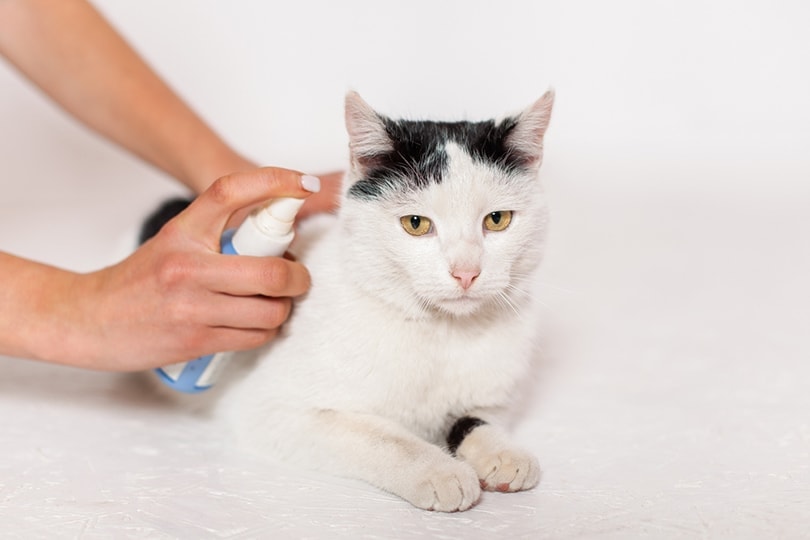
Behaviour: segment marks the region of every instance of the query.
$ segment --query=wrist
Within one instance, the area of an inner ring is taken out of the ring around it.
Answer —
[[[97,333],[103,331],[103,326],[100,321],[94,321],[93,310],[87,308],[93,304],[93,298],[88,296],[90,275],[58,270],[59,274],[44,295],[38,309],[42,326],[38,331],[38,335],[32,337],[38,348],[35,353],[37,359],[55,363],[84,368],[96,368],[96,355],[94,346]]]

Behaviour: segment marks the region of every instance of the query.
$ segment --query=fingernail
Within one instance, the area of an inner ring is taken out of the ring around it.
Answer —
[[[321,182],[319,178],[315,176],[307,175],[302,175],[301,180],[301,187],[307,191],[315,193],[320,191],[321,186]]]

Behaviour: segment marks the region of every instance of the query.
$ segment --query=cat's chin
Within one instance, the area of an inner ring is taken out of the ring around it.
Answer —
[[[442,313],[457,317],[464,317],[471,316],[478,312],[486,302],[481,299],[468,296],[461,296],[435,301],[434,304],[435,308]]]

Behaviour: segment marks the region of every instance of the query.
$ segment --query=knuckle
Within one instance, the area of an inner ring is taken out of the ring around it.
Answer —
[[[222,205],[229,203],[232,199],[234,194],[233,181],[231,176],[225,176],[219,178],[211,184],[207,191],[208,196],[217,204]]]
[[[254,307],[250,322],[246,327],[254,331],[266,332],[277,329],[283,325],[288,318],[292,310],[289,298],[275,298],[265,297],[261,299],[262,305],[258,308]]]
[[[302,294],[308,290],[311,286],[311,276],[307,268],[303,265],[299,265],[301,273],[300,279],[301,287],[302,287],[299,293]]]
[[[287,296],[291,294],[291,285],[301,278],[297,274],[301,265],[294,263],[282,258],[273,257],[264,259],[259,278],[262,283],[262,288],[268,296]]]
[[[174,218],[165,223],[155,236],[160,242],[164,249],[168,246],[174,246],[182,244],[186,241],[187,233],[186,229],[182,225],[180,219]]]
[[[266,320],[271,328],[277,328],[283,324],[289,317],[291,311],[292,301],[288,298],[279,298],[271,300]]]
[[[186,329],[182,334],[188,342],[187,345],[197,344],[198,346],[206,337],[202,329],[194,324],[195,317],[195,313],[187,301],[171,301],[165,305],[163,311],[165,319],[175,328],[180,329]]]
[[[291,269],[285,260],[277,258],[268,259],[268,263],[265,267],[264,279],[269,289],[281,291],[285,289],[291,278]]]
[[[248,332],[241,332],[237,335],[231,336],[227,350],[242,351],[255,349],[265,344],[277,335],[278,330],[274,328],[272,329],[254,329]]]
[[[245,347],[251,349],[259,347],[271,340],[276,336],[278,331],[275,327],[267,330],[252,332],[245,338]]]
[[[289,298],[283,297],[265,297],[263,300],[263,305],[260,311],[256,312],[256,316],[254,323],[257,330],[264,331],[273,330],[279,328],[288,318],[291,311],[291,302]]]
[[[194,271],[195,265],[192,257],[185,253],[171,253],[164,256],[163,260],[158,263],[156,275],[160,288],[164,291],[171,291],[189,281]]]
[[[209,330],[202,327],[196,326],[188,329],[188,331],[183,333],[181,341],[184,351],[200,352],[206,350],[206,346],[210,339]],[[181,313],[176,314],[182,317],[186,317]]]
[[[178,323],[174,327],[168,342],[167,348],[175,362],[193,359],[209,352],[210,339],[201,328],[193,325],[183,324]],[[166,321],[171,324],[173,321]]]

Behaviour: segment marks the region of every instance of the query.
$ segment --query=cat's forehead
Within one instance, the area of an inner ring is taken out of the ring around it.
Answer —
[[[415,193],[414,197],[429,206],[437,209],[444,208],[451,212],[455,209],[463,208],[472,210],[476,208],[487,208],[498,201],[506,202],[524,191],[518,187],[521,183],[508,173],[493,163],[477,159],[464,147],[454,142],[447,142],[443,148],[447,158],[446,167],[443,173],[443,180]]]
[[[374,200],[374,205],[384,214],[414,214],[427,216],[435,220],[466,223],[477,220],[487,213],[499,210],[524,210],[534,202],[534,182],[529,175],[520,176],[508,174],[499,168],[473,158],[463,146],[448,141],[443,148],[446,162],[441,181],[432,182],[418,188],[409,189],[400,184],[399,189],[391,189],[384,195]]]
[[[397,196],[407,192],[420,191],[458,176],[456,172],[461,162],[468,171],[477,166],[482,170],[498,169],[504,173],[510,173],[520,168],[519,161],[506,143],[506,137],[514,125],[514,119],[509,118],[497,123],[493,120],[478,122],[444,122],[395,120],[385,119],[385,130],[391,144],[391,151],[375,156],[372,163],[349,190],[349,196],[360,199],[373,199],[384,196]]]
[[[407,161],[436,181],[441,181],[450,163],[449,149],[453,149],[457,158],[462,152],[474,162],[484,166],[501,168],[506,171],[510,171],[520,166],[520,162],[507,144],[507,137],[516,124],[515,118],[507,118],[499,122],[492,120],[473,122],[466,121],[454,122],[416,121],[401,120],[397,121],[386,119],[385,129],[393,144],[392,159]]]

